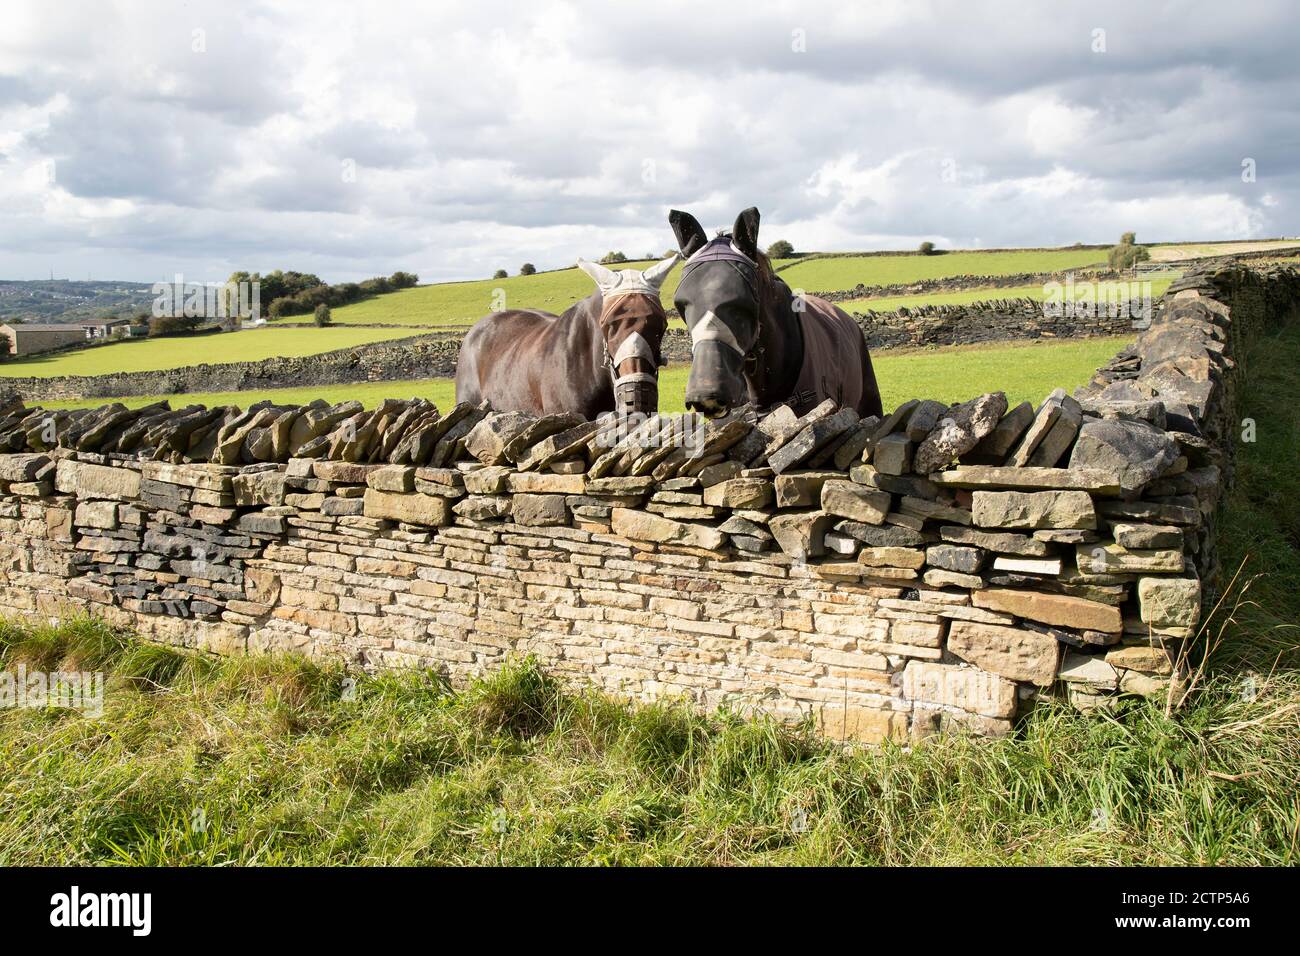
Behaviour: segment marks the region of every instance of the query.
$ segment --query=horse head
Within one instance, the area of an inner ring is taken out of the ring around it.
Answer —
[[[756,366],[762,322],[761,300],[764,286],[770,277],[770,269],[757,244],[759,211],[751,207],[739,214],[732,230],[709,241],[698,221],[689,214],[674,209],[668,216],[685,262],[674,301],[688,328],[692,339],[692,363],[685,396],[687,407],[714,418],[747,401],[746,371]]]
[[[667,316],[660,298],[660,288],[679,257],[675,254],[643,271],[633,269],[611,270],[600,264],[579,259],[577,265],[595,281],[601,293],[602,303],[599,325],[605,343],[606,361],[613,379],[616,411],[620,413],[655,413],[658,408],[657,374],[664,361],[661,354],[662,340],[667,328]]]

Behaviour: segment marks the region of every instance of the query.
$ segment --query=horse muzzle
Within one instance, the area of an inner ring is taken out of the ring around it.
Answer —
[[[713,418],[727,413],[730,409],[746,403],[746,393],[740,357],[729,348],[716,346],[712,343],[702,343],[696,347],[686,389],[685,402],[687,408]]]
[[[658,395],[657,376],[652,373],[636,373],[618,378],[614,384],[615,412],[620,415],[637,414],[655,414],[658,410]]]

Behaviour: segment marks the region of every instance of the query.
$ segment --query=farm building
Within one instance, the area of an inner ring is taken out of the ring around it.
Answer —
[[[0,353],[15,357],[31,355],[85,342],[89,336],[88,331],[78,324],[20,323],[0,325]]]
[[[77,323],[78,327],[85,331],[87,338],[95,339],[100,338],[121,337],[127,335],[130,327],[130,320],[125,318],[114,318],[103,320]]]

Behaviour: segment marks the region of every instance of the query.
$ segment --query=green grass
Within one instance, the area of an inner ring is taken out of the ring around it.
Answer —
[[[963,346],[898,353],[891,350],[872,357],[885,408],[891,409],[914,397],[950,402],[964,401],[994,388],[1004,391],[1011,406],[1027,400],[1037,405],[1057,386],[1069,390],[1088,381],[1094,371],[1132,340],[1128,337],[1106,337],[1075,340],[1038,340],[1012,344]]]
[[[1300,324],[1268,337],[1254,344],[1242,363],[1247,375],[1240,415],[1255,422],[1255,441],[1238,443],[1236,480],[1221,527],[1221,561],[1230,574],[1241,568],[1240,579],[1249,583],[1249,600],[1237,611],[1237,636],[1269,636],[1260,643],[1239,640],[1226,646],[1221,654],[1237,666],[1267,674],[1277,667],[1293,669],[1300,665],[1297,651],[1300,644],[1300,504],[1300,379],[1294,371],[1300,366]]]
[[[930,256],[910,255],[848,256],[809,260],[781,271],[782,278],[790,285],[810,292],[848,290],[859,285],[888,285],[962,275],[1001,275],[1049,272],[1105,265],[1106,251],[1096,249],[1058,249],[993,252],[963,251]]]
[[[860,298],[837,303],[849,312],[891,312],[903,307],[914,308],[925,306],[950,305],[966,305],[977,302],[1001,299],[1027,298],[1042,302],[1047,296],[1045,288],[1041,285],[976,289],[886,297]],[[1117,287],[1121,288],[1127,301],[1131,290],[1128,283],[1103,282],[1094,284],[1089,291],[1094,301],[1107,301],[1107,296]],[[1149,293],[1141,288],[1137,290],[1139,297],[1149,294],[1154,304],[1167,289],[1175,277],[1171,275],[1149,280]],[[1076,301],[1080,299],[1082,291],[1076,287],[1072,298]],[[1064,297],[1064,287],[1058,294]]]
[[[158,371],[200,364],[223,364],[279,357],[301,357],[353,346],[408,336],[414,333],[404,329],[296,328],[259,327],[235,332],[126,341],[78,350],[11,360],[0,363],[0,377],[30,376],[47,377],[70,375],[92,376],[123,372]]]
[[[561,690],[533,661],[516,661],[457,694],[428,672],[354,677],[355,691],[345,694],[346,670],[289,657],[213,661],[140,644],[86,620],[58,628],[5,627],[6,664],[108,670],[104,712],[97,719],[57,710],[0,713],[0,865],[577,864],[1179,865],[1294,864],[1297,858],[1294,768],[1300,756],[1300,687],[1293,670],[1261,680],[1254,698],[1243,697],[1236,673],[1211,675],[1191,707],[1169,718],[1159,702],[1126,701],[1115,718],[1088,717],[1054,706],[1034,711],[1015,738],[990,741],[961,736],[932,739],[912,748],[844,750],[769,720],[694,714],[674,704],[631,706],[596,694]]]
[[[892,408],[911,398],[926,397],[952,402],[963,401],[983,392],[992,382],[1005,391],[1012,404],[1027,400],[1039,403],[1054,387],[1072,388],[1083,383],[1128,340],[1124,338],[1097,338],[1067,341],[1047,340],[992,346],[965,346],[931,350],[882,352],[872,358],[886,408]],[[264,399],[286,404],[305,404],[318,397],[334,402],[356,399],[371,408],[386,398],[427,398],[445,410],[454,404],[454,384],[449,378],[414,381],[394,381],[254,391],[130,397],[115,400],[129,407],[140,407],[166,397],[176,407],[188,404],[245,406]],[[666,368],[660,373],[660,410],[666,413],[682,411],[689,367],[679,365]],[[99,406],[115,399],[98,398],[38,403],[51,409]]]
[[[769,721],[690,713],[669,703],[636,707],[593,693],[565,692],[530,661],[518,661],[457,694],[425,672],[359,677],[355,694],[344,694],[344,669],[288,657],[213,661],[143,644],[91,622],[0,625],[0,664],[107,670],[110,679],[102,718],[54,710],[0,712],[0,864],[786,864],[1295,865],[1300,859],[1300,802],[1293,783],[1300,758],[1300,698],[1296,630],[1300,612],[1300,386],[1300,328],[1258,344],[1243,414],[1257,418],[1259,441],[1240,447],[1239,481],[1222,522],[1221,553],[1228,572],[1246,562],[1229,599],[1207,622],[1206,633],[1219,636],[1192,701],[1169,717],[1161,701],[1127,700],[1114,717],[1084,716],[1055,706],[1036,709],[1013,736],[993,741],[961,736],[933,738],[911,748],[840,749]]]

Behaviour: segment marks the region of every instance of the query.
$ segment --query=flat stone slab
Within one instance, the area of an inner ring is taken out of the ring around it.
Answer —
[[[1060,653],[1060,644],[1049,635],[1026,629],[958,620],[951,623],[948,640],[948,650],[984,670],[1012,680],[1029,682],[1042,687],[1050,686],[1054,682]]]
[[[1087,493],[1080,491],[1019,492],[1015,491],[976,491],[973,496],[974,524],[979,527],[993,529],[1095,529],[1097,525],[1096,513],[1091,499]]]
[[[1019,617],[1050,625],[1119,634],[1123,628],[1122,615],[1117,607],[1071,596],[1020,589],[991,588],[972,594],[972,602],[977,607],[1009,613]]]
[[[1121,492],[1120,475],[1110,469],[1078,468],[991,466],[972,465],[930,474],[928,479],[939,486],[969,489],[1002,489],[1022,491],[1047,490],[1078,490],[1106,496],[1118,496]]]

